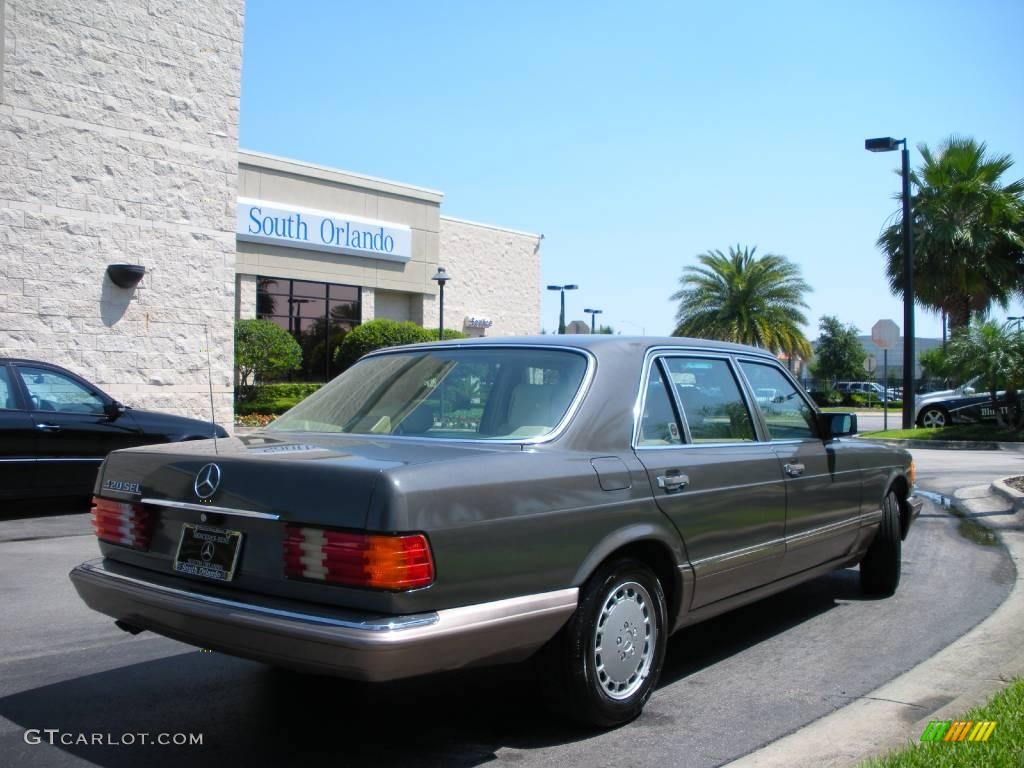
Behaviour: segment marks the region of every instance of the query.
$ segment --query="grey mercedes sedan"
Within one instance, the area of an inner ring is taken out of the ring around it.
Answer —
[[[372,353],[255,436],[117,450],[101,465],[91,514],[103,557],[75,567],[70,576],[83,601],[131,633],[148,630],[198,646],[291,668],[375,681],[529,658],[553,706],[591,725],[610,728],[637,716],[657,684],[669,635],[689,625],[836,569],[859,565],[862,587],[873,594],[892,594],[900,580],[901,544],[921,507],[908,452],[854,439],[856,416],[820,412],[774,356],[750,347],[690,339],[559,336],[457,341],[395,348]]]

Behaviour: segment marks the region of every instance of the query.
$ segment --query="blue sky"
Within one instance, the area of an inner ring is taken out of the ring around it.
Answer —
[[[951,133],[970,134],[1018,161],[1009,177],[1024,178],[1024,3],[1014,0],[939,1],[887,3],[755,2],[422,2],[381,0],[371,3],[247,0],[240,131],[240,146],[442,190],[444,214],[543,234],[543,283],[579,283],[580,290],[567,295],[567,319],[584,319],[583,307],[603,308],[602,319],[624,333],[670,334],[676,307],[669,300],[682,271],[700,252],[739,243],[785,255],[800,265],[810,285],[807,335],[814,339],[820,315],[833,314],[867,332],[880,317],[902,322],[902,304],[888,293],[875,238],[897,209],[899,154],[867,154],[863,138],[887,134],[934,146]],[[550,331],[557,327],[558,295],[544,291],[542,323]],[[939,318],[918,309],[918,335],[938,336]],[[1020,301],[1007,314],[1024,314]]]

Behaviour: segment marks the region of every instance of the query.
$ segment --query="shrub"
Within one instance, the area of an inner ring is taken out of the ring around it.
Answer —
[[[466,334],[447,327],[444,331],[443,340],[455,340],[468,338]],[[431,336],[430,340],[438,340],[439,329],[435,328],[431,329],[426,329]]]
[[[286,331],[269,320],[257,319],[241,319],[235,323],[235,365],[238,372],[241,387],[246,388],[255,381],[268,377],[284,375],[300,366],[302,361],[302,350],[297,341]]]
[[[426,329],[412,322],[386,319],[376,319],[359,325],[345,336],[335,355],[335,362],[342,369],[347,368],[362,356],[378,349],[406,344],[434,341],[438,339],[438,329]],[[445,329],[444,339],[466,338],[464,334],[451,329]]]
[[[236,415],[235,423],[242,426],[263,427],[274,421],[277,416],[266,414],[245,414],[241,415]]]
[[[840,405],[843,401],[842,393],[832,390],[826,390],[822,391],[813,391],[809,393],[816,404],[820,407],[834,407]]]
[[[277,383],[258,385],[252,388],[247,392],[245,397],[236,402],[235,411],[238,416],[254,414],[280,415],[317,390],[323,385],[319,383]]]

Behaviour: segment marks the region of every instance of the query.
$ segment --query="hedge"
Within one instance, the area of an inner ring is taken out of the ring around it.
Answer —
[[[412,322],[386,319],[377,319],[361,324],[347,334],[335,354],[335,362],[341,369],[346,369],[362,356],[378,349],[400,345],[436,341],[438,337],[438,329],[426,329]],[[463,333],[446,328],[444,335],[445,340],[467,338]]]
[[[259,385],[251,389],[251,395],[237,401],[235,407],[236,416],[244,416],[254,414],[271,415],[283,413],[324,385],[317,383],[279,383]]]

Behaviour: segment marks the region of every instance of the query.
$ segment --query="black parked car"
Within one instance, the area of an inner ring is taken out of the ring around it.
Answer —
[[[18,498],[34,496],[88,495],[92,491],[98,467],[111,450],[149,444],[211,438],[216,430],[217,437],[228,437],[224,429],[209,422],[167,414],[132,409],[112,398],[84,379],[59,366],[37,361],[0,358],[0,498]]]
[[[946,427],[954,424],[977,423],[990,423],[995,424],[997,420],[991,397],[988,392],[976,392],[970,388],[971,394],[954,393],[947,396],[926,395],[917,399],[917,407],[916,422],[919,427],[934,428]],[[998,406],[1005,418],[1007,414],[1006,393],[1000,390],[997,394]],[[1024,393],[1019,393],[1020,407],[1024,407]]]

